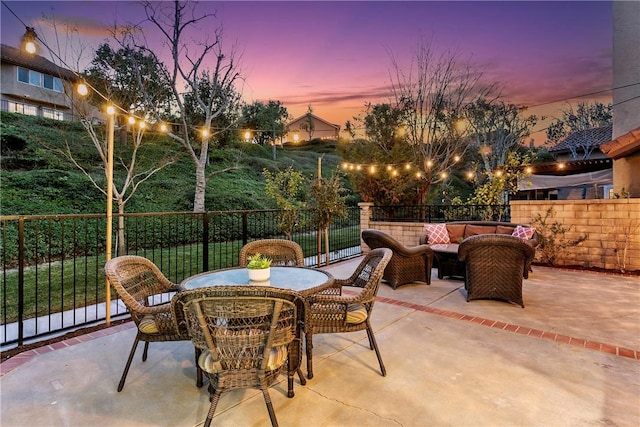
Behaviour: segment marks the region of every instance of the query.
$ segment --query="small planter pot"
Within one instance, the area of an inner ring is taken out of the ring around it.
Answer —
[[[269,280],[270,276],[270,268],[265,268],[267,269],[248,269],[248,272],[249,280],[255,282],[263,282]]]

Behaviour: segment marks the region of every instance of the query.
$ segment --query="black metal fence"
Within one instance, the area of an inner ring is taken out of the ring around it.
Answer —
[[[0,216],[0,256],[2,260],[0,291],[1,316],[0,346],[22,345],[26,342],[53,336],[78,327],[105,321],[106,280],[103,272],[106,246],[106,215],[86,215]],[[248,241],[265,238],[288,238],[281,230],[282,210],[195,212],[113,215],[112,255],[135,254],[150,258],[172,282],[178,283],[187,277],[205,271],[238,265],[239,250]],[[360,215],[358,207],[348,209],[348,217],[332,224],[329,231],[329,262],[340,260],[360,255]],[[325,248],[318,256],[317,233],[312,224],[313,211],[300,211],[290,237],[302,246],[308,266],[325,263]],[[110,304],[112,317],[117,317],[127,313],[124,307],[113,295]]]
[[[435,223],[453,221],[510,221],[510,205],[470,205],[435,205],[413,206],[375,206],[371,208],[372,212],[371,221],[409,222],[414,222]]]
[[[0,256],[2,263],[0,282],[0,346],[20,346],[28,342],[51,337],[79,327],[103,322],[106,318],[106,281],[103,270],[106,259],[106,216],[102,214],[89,215],[0,216]],[[281,230],[285,212],[277,210],[248,211],[239,210],[198,213],[187,212],[113,215],[112,256],[131,254],[141,255],[153,261],[172,282],[178,283],[187,277],[205,271],[236,266],[241,247],[249,241],[265,238],[289,238]],[[351,207],[346,218],[334,222],[329,229],[330,248],[318,254],[317,231],[312,224],[313,211],[299,211],[289,236],[302,246],[308,266],[327,263],[326,254],[332,262],[360,255],[360,208]],[[440,222],[456,220],[510,220],[509,206],[459,206],[397,206],[372,208],[372,221],[427,222]],[[112,318],[127,315],[125,306],[112,294],[109,304]]]

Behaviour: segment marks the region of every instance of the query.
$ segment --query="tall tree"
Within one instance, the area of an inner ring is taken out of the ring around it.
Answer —
[[[391,57],[391,90],[394,101],[398,107],[406,112],[404,121],[407,141],[413,150],[414,158],[418,161],[422,174],[418,190],[419,201],[422,203],[432,184],[442,181],[465,152],[468,146],[465,130],[458,127],[458,122],[463,116],[465,106],[477,99],[486,97],[493,92],[493,85],[483,86],[481,80],[484,74],[461,61],[458,55],[451,52],[437,53],[431,44],[420,40],[410,66],[404,68],[396,58]]]
[[[364,201],[372,202],[378,205],[399,205],[415,203],[416,187],[417,181],[415,167],[406,168],[413,162],[413,153],[410,147],[406,142],[402,128],[404,112],[390,104],[368,104],[364,119],[357,118],[364,126],[367,139],[357,141],[340,147],[343,158],[352,165],[345,165],[353,187],[357,189]]]
[[[253,131],[255,140],[262,145],[270,144],[275,145],[276,139],[284,135],[285,131],[286,123],[290,120],[290,116],[286,108],[282,105],[280,101],[269,100],[267,104],[257,101],[251,104],[247,104],[242,107],[242,120],[244,126]]]
[[[465,115],[469,127],[470,139],[477,150],[480,160],[480,168],[476,175],[479,179],[481,184],[485,182],[488,177],[494,176],[494,172],[506,164],[510,154],[514,152],[526,151],[525,140],[537,122],[537,117],[533,115],[523,116],[525,110],[513,104],[498,101],[494,102],[484,99],[479,99],[465,107]]]
[[[570,103],[565,109],[561,110],[561,117],[553,121],[547,129],[547,145],[556,145],[558,142],[572,133],[605,126],[613,124],[612,108],[612,104],[604,104],[600,102],[579,102],[575,110]],[[583,150],[583,157],[587,159],[595,147],[586,135],[575,145],[571,147],[573,158],[578,158],[578,149]]]
[[[146,1],[142,2],[146,15],[146,19],[158,34],[145,34],[138,31],[130,31],[122,40],[133,40],[137,48],[157,58],[162,57],[167,65],[165,79],[169,82],[168,93],[171,99],[170,104],[175,111],[177,123],[169,135],[183,146],[195,167],[195,179],[194,212],[205,211],[205,195],[207,183],[216,174],[236,169],[236,166],[211,170],[215,167],[209,164],[208,150],[210,146],[233,125],[227,123],[224,129],[215,128],[216,119],[223,116],[226,112],[235,108],[239,98],[235,85],[242,78],[238,66],[235,50],[225,53],[222,44],[222,27],[212,25],[204,41],[195,43],[188,32],[195,32],[215,18],[215,14],[197,14],[197,3],[177,0],[172,2],[154,2]],[[197,105],[203,121],[198,124],[198,131],[195,130],[189,116],[183,94],[185,86],[192,103]],[[139,35],[162,40],[168,48],[167,52],[151,49]],[[162,118],[163,109],[156,108],[148,112],[158,119]]]
[[[114,51],[108,44],[104,43],[98,47],[94,57],[83,75],[87,82],[100,93],[89,91],[89,101],[95,105],[100,105],[105,102],[100,96],[105,96],[113,103],[125,109],[127,113],[136,114],[144,116],[149,107],[156,105],[167,107],[169,100],[166,89],[169,82],[163,77],[167,75],[163,66],[154,56],[146,54],[142,50],[126,46]],[[126,115],[115,115],[118,126],[120,143],[125,143],[127,138]]]
[[[114,175],[112,187],[113,199],[116,203],[119,212],[117,229],[118,241],[118,254],[125,254],[126,243],[124,229],[124,216],[126,205],[142,184],[162,169],[176,161],[176,157],[167,155],[158,164],[153,164],[144,161],[144,157],[138,160],[138,153],[142,147],[153,139],[145,136],[145,127],[139,123],[131,127],[131,144],[120,144],[114,151],[114,166],[119,164],[119,168],[114,167]],[[104,126],[94,124],[92,120],[83,120],[82,123],[87,131],[98,154],[105,173],[105,181],[109,163],[107,137],[104,131]],[[106,196],[107,192],[106,186],[91,173],[92,164],[88,164],[75,156],[70,147],[65,140],[65,149],[61,150],[62,154],[70,160],[77,168],[81,170],[94,186]]]
[[[313,116],[313,110],[311,106],[309,104],[307,111],[305,119],[300,125],[300,128],[306,132],[307,132],[308,136],[308,141],[311,141],[312,138],[315,130],[315,124]]]

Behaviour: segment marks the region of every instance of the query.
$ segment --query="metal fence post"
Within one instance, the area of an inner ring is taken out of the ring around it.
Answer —
[[[18,244],[18,345],[20,346],[24,344],[23,339],[24,341],[24,270],[25,266],[24,253],[24,223],[25,219],[22,215],[19,219]]]
[[[208,243],[209,229],[209,216],[207,211],[202,214],[203,222],[203,233],[202,237],[203,251],[203,261],[202,263],[203,267],[203,271],[209,271],[209,247]]]

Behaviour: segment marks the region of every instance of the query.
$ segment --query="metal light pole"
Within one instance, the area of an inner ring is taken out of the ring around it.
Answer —
[[[115,110],[113,106],[107,107],[107,168],[106,172],[107,184],[106,229],[106,253],[105,257],[107,262],[111,259],[112,247],[112,212],[113,190],[113,162],[114,140],[115,114]],[[111,295],[109,282],[107,279],[106,284],[106,295],[105,299],[106,317],[106,325],[110,327],[110,307]]]

